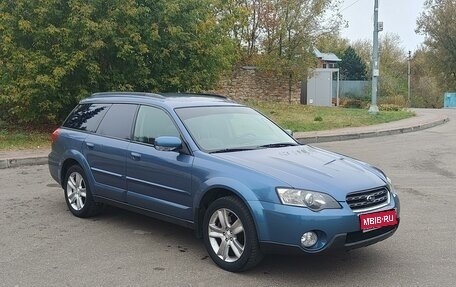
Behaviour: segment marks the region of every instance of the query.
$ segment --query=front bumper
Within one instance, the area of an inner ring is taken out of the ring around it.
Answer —
[[[388,210],[396,210],[397,214],[397,224],[380,228],[367,232],[363,232],[360,227],[359,214],[352,211],[346,203],[341,202],[342,209],[333,209],[323,210],[319,212],[313,212],[305,208],[289,206],[279,204],[264,202],[250,202],[257,227],[258,236],[262,250],[266,253],[318,253],[331,250],[348,250],[362,247],[370,245],[386,239],[394,234],[398,228],[400,217],[400,206],[399,199],[395,194],[388,205],[365,213],[370,213]],[[317,233],[319,239],[315,245],[309,248],[302,247],[300,241],[303,234],[309,231],[313,231]]]
[[[264,253],[273,254],[277,253],[282,254],[293,254],[308,253],[320,253],[327,252],[344,250],[346,251],[371,245],[391,237],[398,229],[398,224],[394,226],[385,227],[363,234],[362,231],[336,235],[331,242],[329,242],[325,248],[311,252],[308,251],[299,246],[283,244],[274,242],[268,242],[264,241],[260,242],[260,248]]]

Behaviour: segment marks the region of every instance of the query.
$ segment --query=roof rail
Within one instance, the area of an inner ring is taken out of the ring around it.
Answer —
[[[164,98],[162,95],[153,93],[145,92],[119,92],[115,91],[113,92],[100,92],[94,93],[91,95],[91,99],[92,98],[109,97],[124,96],[134,96],[145,97]]]
[[[223,99],[228,99],[228,97],[222,95],[209,93],[201,93],[185,92],[181,93],[181,92],[170,92],[166,93],[161,93],[159,94],[165,97],[177,97],[181,96],[186,97],[184,96],[201,97],[213,97]]]

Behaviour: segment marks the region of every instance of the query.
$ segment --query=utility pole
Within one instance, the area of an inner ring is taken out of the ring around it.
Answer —
[[[379,78],[379,64],[378,60],[379,48],[378,34],[379,32],[378,11],[378,0],[375,0],[374,7],[374,19],[373,42],[372,65],[372,95],[371,104],[369,110],[369,114],[377,114],[379,111],[377,104],[378,76]]]
[[[409,51],[408,54],[408,74],[407,72],[408,78],[408,91],[407,106],[410,107],[411,107],[411,51]]]

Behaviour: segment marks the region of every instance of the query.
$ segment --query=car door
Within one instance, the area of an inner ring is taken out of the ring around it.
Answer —
[[[148,106],[140,106],[137,117],[133,135],[133,140],[129,146],[127,158],[127,202],[132,205],[140,207],[171,216],[188,220],[193,220],[191,206],[192,206],[191,193],[191,173],[193,160],[193,156],[177,151],[165,151],[157,150],[154,145],[154,139],[161,136],[171,136],[180,137],[180,134],[175,124],[167,112],[159,108]]]
[[[95,134],[90,134],[85,140],[83,147],[83,152],[88,162],[95,181],[95,187],[94,194],[104,197],[119,201],[125,201],[126,187],[126,158],[127,150],[130,140],[133,122],[138,105],[129,104],[113,104],[107,112],[100,124]]]

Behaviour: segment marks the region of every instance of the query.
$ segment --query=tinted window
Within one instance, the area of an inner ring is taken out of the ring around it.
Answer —
[[[84,104],[76,107],[69,117],[67,119],[63,125],[64,127],[81,130],[92,132],[95,132],[101,120],[110,106],[110,104]]]
[[[134,134],[134,140],[137,141],[151,144],[155,144],[154,143],[155,138],[162,136],[172,136],[179,137],[180,135],[178,131],[173,122],[167,113],[160,109],[147,106],[141,106],[138,115],[136,122]]]
[[[103,119],[97,131],[98,134],[104,135],[117,138],[126,139],[130,139],[131,130],[133,121],[137,107],[137,105],[127,104],[113,104],[111,108],[108,111],[106,115]]]

